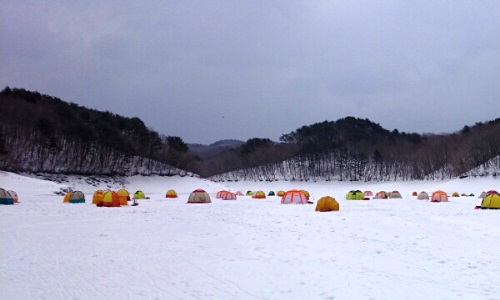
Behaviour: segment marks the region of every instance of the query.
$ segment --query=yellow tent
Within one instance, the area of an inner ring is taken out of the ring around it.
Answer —
[[[178,196],[175,190],[169,189],[171,190],[168,190],[165,197],[168,198],[177,198]]]
[[[452,197],[460,197],[459,193],[458,192],[454,192],[452,195]]]
[[[325,196],[325,197],[320,198],[317,203],[316,209],[314,210],[322,212],[333,211],[339,211],[339,204],[334,198],[329,196]]]
[[[492,193],[494,194],[489,194],[483,199],[481,204],[481,208],[498,209],[500,209],[500,195],[498,194],[496,194]]]

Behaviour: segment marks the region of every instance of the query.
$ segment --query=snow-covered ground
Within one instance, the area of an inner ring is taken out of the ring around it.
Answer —
[[[246,182],[217,183],[190,177],[130,177],[123,183],[129,191],[143,190],[150,199],[140,201],[139,207],[99,208],[91,204],[92,193],[98,188],[75,176],[69,183],[60,184],[0,171],[0,187],[18,192],[20,204],[0,206],[0,299],[500,299],[497,283],[500,272],[500,210],[475,210],[480,192],[493,189],[500,190],[500,180],[491,177],[444,181],[364,183],[340,182]],[[258,201],[245,196],[235,201],[215,200],[215,193],[222,188],[245,192],[249,190],[277,191],[295,188],[308,190],[315,201],[326,194],[334,197],[340,202],[340,211],[332,213],[314,212],[315,205],[281,205],[277,196]],[[390,200],[348,201],[343,198],[350,189],[400,191],[404,199]],[[448,192],[475,193],[474,197],[450,198],[450,203],[430,203],[411,196],[412,191],[434,191],[438,189]],[[53,194],[68,186],[85,192],[88,201],[84,204],[62,204],[63,197]],[[204,189],[212,195],[212,204],[186,205],[188,194],[197,187]],[[174,189],[180,194],[178,199],[168,200],[163,197],[168,189]],[[101,188],[115,188],[115,183],[102,183]]]

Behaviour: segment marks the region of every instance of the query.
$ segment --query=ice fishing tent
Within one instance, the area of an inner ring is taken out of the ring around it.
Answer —
[[[123,205],[128,205],[127,201],[130,201],[130,196],[129,192],[125,189],[121,189],[117,191],[117,193],[119,197],[120,201],[120,205],[125,206]]]
[[[223,193],[222,192],[221,199],[224,200],[236,200],[237,198],[236,194],[228,191],[227,191]]]
[[[14,200],[11,194],[6,190],[2,188],[0,188],[0,204],[7,205],[9,205],[14,204]]]
[[[139,190],[135,192],[133,196],[133,199],[147,199],[144,192],[140,190]]]
[[[85,203],[85,196],[82,192],[78,191],[74,191],[67,194],[65,195],[68,196],[69,194],[69,198],[67,202],[72,203]],[[66,202],[66,197],[64,197],[64,201]]]
[[[367,191],[363,191],[365,192],[363,193],[365,197],[372,197],[373,196],[373,192],[368,190]]]
[[[412,196],[418,196],[418,194],[415,190],[412,194]]]
[[[246,193],[246,196],[252,196],[253,194],[254,193],[250,190],[249,189]]]
[[[277,196],[278,196],[282,197],[285,193],[285,191],[281,190],[277,192]]]
[[[364,193],[359,190],[352,190],[347,193],[346,198],[348,200],[364,200]]]
[[[8,193],[12,196],[13,200],[14,203],[18,203],[18,195],[15,191],[11,190],[8,190]]]
[[[268,194],[268,196],[275,196],[275,195],[274,191],[270,191]]]
[[[339,211],[339,204],[334,198],[329,196],[326,196],[319,199],[316,206],[316,211],[324,212],[331,211]]]
[[[481,207],[483,209],[500,209],[500,196],[499,194],[491,193],[493,194],[489,194],[482,200]]]
[[[436,191],[431,195],[430,200],[432,202],[449,202],[448,197],[446,193],[443,191],[439,190],[437,191]]]
[[[460,197],[459,193],[458,192],[454,192],[452,195],[452,197]]]
[[[281,200],[281,204],[307,204],[308,198],[304,191],[300,190],[288,190],[283,196]]]
[[[98,191],[94,192],[92,200],[92,204],[97,204],[102,201],[102,199],[105,193],[103,190],[96,190]]]
[[[69,203],[69,202],[72,192],[67,192],[69,193],[66,193],[63,199],[63,203]]]
[[[171,189],[169,190],[168,190],[165,197],[168,198],[177,198],[178,196],[175,190]]]
[[[401,193],[400,195],[399,191],[394,191],[389,194],[389,198],[393,199],[398,198],[402,198]]]
[[[207,192],[202,189],[196,189],[198,190],[194,190],[190,195],[187,203],[211,203],[211,201],[210,197]]]
[[[98,205],[96,206],[109,207],[120,207],[120,200],[119,196],[116,192],[112,191],[108,191],[104,193],[104,194],[101,201],[95,205]]]
[[[252,198],[257,199],[264,199],[266,198],[266,194],[262,191],[260,190],[256,192],[255,192],[252,197]]]
[[[379,193],[378,191],[374,197],[374,199],[387,199],[388,197],[386,192],[384,191],[380,191]]]
[[[418,200],[427,200],[429,199],[429,195],[424,191],[423,191],[419,193],[417,197]]]
[[[479,196],[478,198],[484,199],[487,195],[487,193],[483,191]]]

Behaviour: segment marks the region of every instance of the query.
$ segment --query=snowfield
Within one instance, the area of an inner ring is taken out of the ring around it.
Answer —
[[[91,204],[93,192],[99,188],[120,188],[121,184],[110,182],[95,186],[74,175],[67,183],[56,183],[0,171],[0,187],[18,192],[20,204],[0,206],[0,299],[500,299],[497,283],[500,273],[500,210],[473,210],[481,201],[477,196],[483,191],[500,189],[500,180],[490,177],[435,181],[367,183],[359,182],[233,182],[216,183],[192,177],[129,177],[123,184],[129,191],[142,190],[151,199],[139,201],[139,207],[99,208]],[[307,189],[314,200],[329,194],[340,202],[340,212],[320,213],[314,211],[315,205],[280,205],[280,196],[257,200],[242,195],[235,201],[225,201],[215,198],[215,193],[221,189],[275,192],[292,188]],[[379,191],[399,190],[404,199],[358,201],[346,201],[343,196],[352,189]],[[451,198],[449,203],[433,203],[411,196],[411,192],[424,190],[430,193],[439,189],[452,193],[475,193],[474,197]],[[53,194],[68,186],[84,192],[87,200],[85,204],[62,204],[63,196]],[[196,188],[205,189],[212,197],[212,204],[186,204],[189,193]],[[176,199],[164,199],[165,192],[174,188],[180,196]]]

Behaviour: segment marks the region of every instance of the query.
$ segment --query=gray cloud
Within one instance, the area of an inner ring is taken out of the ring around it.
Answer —
[[[453,132],[465,125],[500,117],[500,22],[498,1],[421,1],[408,3],[403,1],[173,1],[101,1],[92,3],[80,1],[40,1],[26,0],[3,4],[0,31],[1,57],[0,84],[35,90],[90,107],[142,118],[149,126],[166,135],[178,135],[189,142],[209,143],[224,138],[268,137],[274,140],[300,126],[352,115],[370,119],[389,129],[397,128],[409,132]]]

